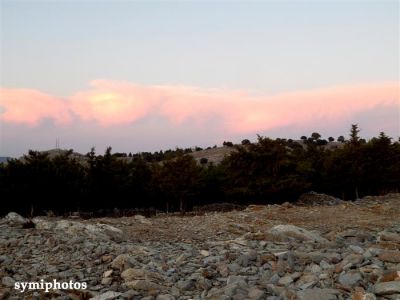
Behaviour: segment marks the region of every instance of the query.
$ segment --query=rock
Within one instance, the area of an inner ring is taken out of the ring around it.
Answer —
[[[122,293],[111,291],[109,291],[99,295],[92,298],[89,299],[91,300],[112,300],[117,298],[122,295]]]
[[[227,279],[227,285],[234,284],[234,283],[238,283],[244,286],[246,285],[246,277],[244,276],[229,276]]]
[[[388,270],[383,273],[378,280],[378,282],[399,281],[400,281],[400,271],[396,270]]]
[[[163,276],[157,273],[142,269],[129,268],[127,269],[121,273],[121,276],[124,280],[126,282],[143,279],[149,280],[157,282],[161,282],[164,280]]]
[[[113,272],[113,270],[107,270],[109,271],[105,271],[103,274],[103,277],[106,278],[111,276]]]
[[[364,253],[364,249],[363,249],[360,247],[356,245],[350,245],[349,247],[354,253],[358,254],[362,254]]]
[[[239,265],[243,267],[247,267],[249,264],[249,256],[245,254],[243,254],[239,256],[236,261],[238,264]]]
[[[14,287],[15,281],[13,278],[6,276],[7,277],[3,277],[2,280],[2,284],[7,287]]]
[[[192,280],[182,280],[178,282],[177,281],[176,287],[181,290],[183,291],[187,291],[192,290],[195,288],[195,282]]]
[[[201,250],[200,253],[202,256],[206,257],[210,255],[209,251],[205,250]]]
[[[223,263],[217,266],[217,271],[222,275],[220,276],[227,277],[229,274],[229,270],[227,265]]]
[[[374,287],[374,293],[377,295],[383,295],[400,294],[400,281],[387,281],[389,282],[384,282],[376,283]]]
[[[280,278],[280,277],[279,275],[275,273],[274,275],[270,277],[269,282],[269,283],[273,284],[277,284],[279,282]]]
[[[247,297],[252,300],[260,300],[265,298],[265,294],[264,291],[256,287],[251,287],[249,289]]]
[[[400,251],[383,251],[379,254],[378,258],[383,261],[388,262],[396,263],[400,263]]]
[[[289,275],[283,277],[281,277],[278,282],[279,285],[287,286],[293,282],[293,278]]]
[[[322,272],[322,268],[319,265],[313,264],[310,267],[310,269],[311,273],[315,274],[319,274]]]
[[[14,212],[10,212],[5,216],[5,220],[10,223],[13,224],[18,225],[22,225],[28,222],[29,221],[20,215]]]
[[[235,263],[228,264],[227,267],[228,271],[236,273],[237,272],[240,270],[240,265],[238,263],[234,262]]]
[[[123,270],[130,266],[129,259],[130,261],[131,256],[127,254],[119,254],[112,262],[111,267],[114,269]]]
[[[142,269],[139,269],[129,268],[127,269],[121,273],[121,277],[126,281],[132,281],[136,279],[145,279],[146,275],[146,271]]]
[[[133,299],[138,298],[136,297],[140,294],[138,291],[130,290],[129,290],[125,292],[121,295],[122,300],[123,299],[128,299],[126,300]],[[142,300],[144,299],[143,297]]]
[[[313,274],[303,274],[296,282],[296,286],[302,290],[307,289],[313,286],[319,281],[317,277]]]
[[[295,239],[303,241],[311,241],[315,242],[324,243],[328,242],[327,240],[323,238],[319,235],[302,228],[292,225],[277,225],[270,229],[269,232],[270,233],[274,235],[294,238]]]
[[[364,289],[357,287],[355,292],[352,295],[351,300],[376,300],[376,296],[374,294],[365,292]]]
[[[176,264],[179,265],[183,264],[188,258],[192,256],[192,254],[190,253],[185,253],[187,252],[183,253],[176,258]]]
[[[146,224],[150,225],[153,223],[144,216],[142,215],[134,215],[133,218],[137,221],[138,221],[142,224]]]
[[[358,271],[354,270],[348,271],[350,272],[340,274],[338,280],[340,284],[346,287],[351,287],[355,285],[360,281],[362,280],[362,276],[361,275]]]
[[[42,218],[40,217],[36,217],[32,219],[32,221],[35,225],[35,228],[41,230],[52,230],[56,225],[56,223]]]
[[[107,278],[102,278],[101,283],[103,285],[110,285],[112,282],[112,278],[110,277],[105,277]]]
[[[298,300],[335,300],[337,299],[336,295],[338,295],[340,291],[333,289],[328,289],[312,288],[314,289],[309,289],[302,291],[297,292],[297,294]]]
[[[301,195],[298,200],[296,204],[301,205],[307,206],[324,205],[337,205],[342,203],[344,202],[340,199],[324,194],[320,194],[312,191]]]
[[[132,289],[139,290],[149,291],[152,290],[161,290],[161,286],[155,283],[148,280],[133,280],[135,281],[127,282],[126,285],[127,287]]]
[[[175,297],[169,294],[161,294],[163,295],[158,295],[156,299],[157,300],[175,300]]]
[[[79,221],[65,220],[51,221],[47,219],[36,217],[31,221],[35,224],[35,228],[41,230],[53,230],[62,231],[70,235],[74,236],[78,236],[83,234],[93,239],[101,239],[120,238],[122,234],[122,230],[110,225],[106,224],[99,223],[93,224],[86,224]]]
[[[400,242],[400,235],[396,233],[387,232],[383,231],[383,232],[378,233],[378,241],[387,241],[396,242]]]
[[[111,255],[104,255],[101,257],[101,261],[104,263],[108,263],[113,261],[113,256]]]

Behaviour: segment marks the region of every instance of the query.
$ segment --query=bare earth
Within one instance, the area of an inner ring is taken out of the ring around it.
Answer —
[[[192,216],[168,215],[164,214],[151,218],[148,224],[138,222],[133,218],[123,218],[113,219],[109,218],[99,219],[97,221],[122,228],[138,239],[144,241],[160,240],[171,241],[178,241],[191,240],[204,241],[209,239],[218,240],[234,239],[246,233],[265,232],[272,227],[279,224],[291,224],[311,230],[316,230],[323,234],[343,231],[347,229],[364,229],[370,231],[379,231],[392,226],[400,221],[400,197],[396,196],[374,197],[368,197],[359,203],[351,202],[333,206],[325,205],[310,206],[280,205],[253,205],[242,211],[208,213],[200,216]]]

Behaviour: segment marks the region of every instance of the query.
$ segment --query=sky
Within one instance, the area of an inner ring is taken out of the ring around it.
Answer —
[[[211,146],[227,141],[239,142],[244,139],[256,140],[256,136],[296,138],[317,131],[324,137],[347,135],[352,124],[358,124],[361,130],[360,135],[366,138],[377,136],[382,130],[395,139],[400,136],[400,34],[399,1],[126,1],[97,0],[40,1],[0,0],[0,156],[20,156],[30,149],[43,150],[55,148],[57,138],[61,147],[87,153],[93,145],[99,153],[111,145],[116,152],[153,151],[178,147]]]

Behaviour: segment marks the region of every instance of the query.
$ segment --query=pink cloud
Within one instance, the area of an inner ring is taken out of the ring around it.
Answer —
[[[399,82],[343,86],[285,93],[273,95],[255,95],[247,92],[218,89],[205,89],[187,86],[143,86],[119,81],[97,80],[90,83],[90,89],[77,92],[65,101],[33,90],[2,89],[2,98],[0,105],[5,108],[0,118],[6,122],[18,122],[36,125],[43,118],[52,118],[59,122],[68,122],[73,114],[86,122],[95,122],[103,126],[121,126],[151,117],[167,119],[174,126],[206,126],[211,120],[216,128],[209,128],[220,130],[234,134],[251,133],[279,128],[285,126],[306,126],[320,122],[333,125],[351,119],[354,115],[380,107],[399,108]]]
[[[143,87],[123,82],[96,80],[90,83],[92,88],[87,91],[82,91],[75,94],[70,98],[70,106],[72,111],[85,121],[95,121],[104,126],[125,124],[133,122],[141,118],[151,114],[158,102],[159,96],[156,88]]]
[[[371,110],[375,107],[391,107],[398,109],[400,100],[399,93],[399,82],[389,82],[389,83],[343,86],[286,93],[265,97],[257,97],[247,101],[238,101],[237,105],[230,116],[232,130],[236,132],[252,132],[261,129],[272,129],[284,126],[306,126],[320,122],[325,125],[329,123],[333,125],[338,122],[350,119],[356,114]]]
[[[36,125],[42,120],[47,118],[55,120],[58,123],[67,123],[71,120],[71,116],[69,112],[68,104],[64,101],[60,99],[32,89],[18,89],[0,88],[0,120],[4,122],[15,123],[23,123],[31,126]]]

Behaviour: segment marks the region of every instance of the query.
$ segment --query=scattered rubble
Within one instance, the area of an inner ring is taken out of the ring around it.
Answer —
[[[36,228],[23,228],[26,219],[12,212],[0,220],[0,299],[91,299],[96,300],[129,299],[164,300],[179,299],[214,299],[321,300],[325,299],[384,300],[400,299],[400,195],[393,194],[389,197],[368,197],[357,201],[306,205],[252,205],[241,211],[212,212],[191,216],[164,215],[147,218],[140,216],[113,218],[100,218],[85,220],[78,218],[37,217],[32,219]],[[61,282],[75,281],[88,283],[88,290],[56,290],[46,294],[40,290],[26,291],[22,294],[14,288],[14,283],[20,281],[41,281],[57,280]]]

